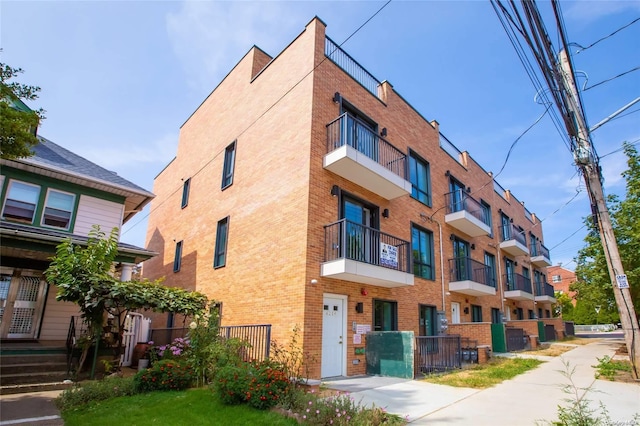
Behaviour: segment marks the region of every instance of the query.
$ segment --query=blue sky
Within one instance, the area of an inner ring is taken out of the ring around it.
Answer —
[[[68,1],[1,1],[0,6],[0,61],[25,70],[18,81],[42,87],[39,101],[30,105],[48,110],[39,134],[152,191],[154,178],[175,155],[180,126],[254,43],[274,57],[317,15],[327,24],[327,35],[340,44],[385,3],[370,1],[331,2],[301,1],[296,2]],[[438,120],[441,132],[461,150],[466,150],[488,171],[498,172],[513,141],[543,113],[546,107],[534,101],[535,92],[489,1],[393,1],[342,46],[345,50],[380,80],[386,80],[428,120]],[[582,180],[576,173],[571,154],[547,115],[518,142],[498,180],[543,221],[544,238],[554,263],[560,262],[573,270],[572,260],[583,245],[582,218],[591,212]],[[586,46],[640,17],[640,1],[561,1],[569,41]],[[640,21],[573,57],[577,69],[582,71],[580,84],[593,85],[640,65]],[[624,194],[624,182],[620,174],[626,167],[623,153],[604,155],[620,148],[623,141],[639,141],[640,129],[640,103],[593,133],[594,144],[601,157],[606,193]],[[583,93],[589,125],[595,124],[640,95],[640,72],[636,71]],[[144,246],[148,208],[124,226],[122,241]],[[558,46],[548,1],[539,1],[554,47]]]

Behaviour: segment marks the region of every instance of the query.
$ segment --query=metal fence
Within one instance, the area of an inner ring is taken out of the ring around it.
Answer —
[[[378,92],[381,82],[370,73],[361,65],[341,48],[341,47],[327,36],[325,39],[325,56],[331,60],[375,96],[380,97]]]
[[[415,337],[416,341],[415,366],[415,373],[416,377],[421,375],[442,372],[450,370],[462,368],[462,363],[478,363],[478,356],[477,341],[462,337],[458,335],[443,335],[441,336],[419,336]]]
[[[524,350],[527,342],[525,334],[523,329],[519,328],[508,327],[505,329],[507,350],[509,352],[515,351]]]
[[[261,361],[269,358],[270,354],[271,336],[271,324],[262,324],[257,325],[221,326],[219,330],[219,335],[227,339],[239,339],[248,345],[242,349],[242,356],[245,361]],[[178,338],[184,338],[188,336],[189,328],[165,328],[151,330],[151,339],[154,343],[154,346],[160,346],[168,344]]]

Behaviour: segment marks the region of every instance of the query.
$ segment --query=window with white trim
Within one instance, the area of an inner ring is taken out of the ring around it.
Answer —
[[[75,203],[75,195],[73,194],[51,189],[49,189],[47,193],[42,219],[42,225],[52,227],[59,228],[67,230],[70,225]]]
[[[33,222],[40,193],[40,186],[29,184],[22,182],[10,180],[3,208],[2,218],[6,219],[30,224],[34,223]]]

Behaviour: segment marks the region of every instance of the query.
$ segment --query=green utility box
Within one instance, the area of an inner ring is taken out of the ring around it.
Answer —
[[[371,332],[367,333],[366,344],[366,374],[413,379],[414,375],[414,356],[415,344],[414,333],[411,331],[386,331],[382,332]]]

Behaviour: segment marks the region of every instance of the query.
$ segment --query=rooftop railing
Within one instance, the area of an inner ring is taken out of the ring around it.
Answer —
[[[332,40],[328,37],[325,37],[325,56],[331,60],[359,83],[366,89],[375,96],[379,98],[379,87],[382,83],[371,74],[353,58],[343,50]]]
[[[406,179],[406,155],[380,136],[364,123],[346,112],[327,125],[327,153],[347,144],[400,177]]]

